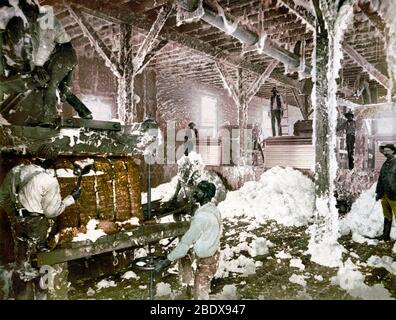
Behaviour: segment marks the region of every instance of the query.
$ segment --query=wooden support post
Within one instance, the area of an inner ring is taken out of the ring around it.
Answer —
[[[146,74],[146,81],[145,85],[146,91],[145,104],[146,102],[145,109],[145,115],[146,117],[150,117],[151,119],[156,120],[157,108],[157,96],[156,74],[154,70],[155,69],[149,68],[145,70]]]
[[[316,33],[316,97],[315,120],[314,127],[316,140],[314,143],[316,150],[315,180],[317,197],[322,198],[327,198],[332,197],[332,184],[335,177],[335,170],[332,166],[336,165],[334,148],[335,144],[336,106],[336,89],[337,91],[336,79],[338,75],[338,71],[335,67],[339,62],[335,60],[340,58],[337,51],[341,46],[339,42],[342,38],[345,30],[341,28],[339,24],[341,20],[348,20],[352,15],[352,0],[344,1],[344,4],[338,8],[338,1],[334,2],[329,0],[314,0],[313,2],[317,18]]]
[[[388,28],[386,28],[386,46],[387,56],[388,72],[390,76],[391,82],[390,80],[390,85],[388,89],[388,101],[396,103],[396,54],[395,56],[396,48],[396,27],[394,21],[388,23]],[[392,6],[396,6],[396,4],[392,2]]]
[[[244,90],[244,72],[242,68],[237,68],[237,79],[238,101],[237,105],[238,109],[238,124],[240,132],[239,133],[239,139],[240,149],[239,160],[239,164],[245,164],[246,156],[246,136],[247,122],[247,118],[248,106],[246,98],[246,93]]]
[[[317,19],[315,56],[316,66],[316,74],[314,90],[315,94],[314,138],[313,143],[315,147],[315,170],[316,220],[311,232],[311,237],[308,248],[312,261],[331,267],[338,266],[342,257],[342,249],[337,241],[338,235],[338,213],[335,207],[334,186],[337,166],[335,150],[336,144],[336,136],[337,102],[336,98],[338,69],[340,56],[341,43],[345,29],[353,16],[352,5],[352,0],[339,1],[327,0],[313,0]]]
[[[120,46],[118,62],[120,66],[121,70],[121,74],[118,78],[118,118],[123,121],[127,124],[131,124],[134,119],[134,83],[133,64],[132,60],[133,58],[132,45],[133,29],[131,25],[125,24],[120,24]]]
[[[225,66],[219,62],[215,62],[215,66],[225,86],[228,90],[236,105],[238,110],[238,124],[240,132],[239,137],[240,149],[239,147],[240,153],[239,155],[240,161],[238,162],[246,164],[247,156],[246,150],[248,141],[247,138],[246,133],[248,121],[248,112],[249,104],[260,88],[269,78],[279,62],[277,60],[273,60],[267,67],[265,70],[251,86],[250,88],[245,88],[244,83],[245,74],[243,68],[237,68],[237,84],[235,85],[233,80]]]
[[[265,70],[259,77],[252,85],[247,92],[246,96],[247,102],[247,103],[251,103],[250,102],[260,89],[263,84],[268,80],[271,74],[279,63],[279,61],[275,60],[273,60],[267,67]]]
[[[137,82],[136,76],[147,66],[150,61],[167,43],[167,41],[161,41],[155,45],[156,40],[166,21],[173,9],[173,5],[165,5],[160,11],[155,21],[143,42],[140,46],[134,58],[132,52],[132,26],[127,24],[121,24],[120,51],[120,60],[119,62],[123,69],[123,73],[121,79],[119,79],[119,118],[124,120],[127,125],[133,122],[139,122],[143,120],[143,113],[144,107],[138,110],[137,103],[134,98],[135,96],[135,87],[135,82],[141,84],[140,93],[139,97],[142,98],[144,86],[144,75]],[[140,99],[139,104],[144,105],[144,100]]]
[[[117,78],[118,82],[118,91],[117,108],[118,118],[128,124],[130,124],[138,118],[134,106],[134,77],[143,70],[157,53],[168,43],[166,40],[160,40],[156,45],[156,40],[166,21],[172,12],[173,6],[169,4],[164,6],[160,11],[155,22],[151,27],[145,39],[136,54],[135,58],[133,58],[132,47],[132,25],[128,23],[120,23],[120,47],[118,60],[113,56],[112,52],[100,38],[79,9],[73,8],[68,4],[64,3],[70,14],[76,21],[82,30],[84,35],[89,38],[92,45],[98,53],[106,62]]]
[[[143,121],[145,106],[145,71],[142,72],[142,73],[134,75],[135,95],[136,99],[134,106],[135,113],[135,117],[134,118],[136,122],[140,122]]]

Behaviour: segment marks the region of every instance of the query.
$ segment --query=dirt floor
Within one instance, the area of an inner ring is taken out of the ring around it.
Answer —
[[[267,254],[253,258],[256,262],[262,262],[262,266],[256,268],[256,273],[247,276],[236,273],[229,273],[228,277],[213,279],[211,299],[334,299],[338,300],[355,299],[338,285],[331,282],[331,278],[337,274],[337,268],[324,267],[311,261],[310,256],[306,254],[309,237],[307,233],[307,227],[285,227],[272,221],[261,225],[250,233],[271,241],[273,245]],[[139,279],[124,279],[119,275],[72,284],[69,293],[69,299],[149,299],[149,278],[150,272],[133,269]],[[381,283],[390,293],[392,297],[396,299],[396,275],[389,272],[384,268],[374,268],[367,265],[367,259],[374,255],[381,256],[389,256],[396,260],[396,254],[392,252],[393,242],[381,242],[376,246],[354,243],[349,236],[341,238],[340,242],[347,250],[344,254],[344,262],[349,258],[365,276],[365,284],[371,286]],[[155,299],[188,299],[183,289],[179,284],[177,271],[173,268],[162,275],[155,275],[153,295]],[[222,249],[226,244],[231,247],[238,245],[239,239],[238,235],[247,229],[249,222],[243,220],[237,223],[226,221],[222,241]],[[279,252],[290,254],[294,259],[299,258],[305,267],[300,268],[290,267],[290,258],[280,258]],[[158,283],[170,285],[169,295],[162,295],[156,290]],[[305,284],[294,283],[289,280],[293,276],[304,276]],[[103,279],[110,283],[110,287],[99,289],[97,285]],[[236,289],[231,295],[223,290],[228,287]],[[251,258],[248,252],[239,253]]]

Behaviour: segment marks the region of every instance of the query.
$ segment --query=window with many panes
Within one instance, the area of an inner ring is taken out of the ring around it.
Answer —
[[[212,96],[201,96],[201,114],[200,133],[200,137],[215,137],[217,129],[217,99]]]

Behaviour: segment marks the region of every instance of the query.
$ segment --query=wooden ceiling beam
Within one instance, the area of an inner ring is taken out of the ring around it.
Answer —
[[[135,57],[133,59],[133,70],[135,74],[136,74],[142,71],[144,66],[154,57],[155,53],[162,49],[168,42],[167,40],[162,40],[160,46],[157,45],[155,52],[150,53],[156,44],[156,40],[170,14],[173,9],[173,5],[167,5],[162,7],[157,17],[149,31],[147,35],[144,39],[137,52]],[[149,53],[150,55],[146,61],[146,57]]]
[[[213,60],[219,60],[237,67],[241,67],[257,74],[261,74],[263,70],[261,66],[256,66],[239,59],[234,58],[214,47],[196,38],[181,34],[174,29],[164,26],[159,36],[161,39],[175,42],[181,45],[200,52],[204,55]],[[105,12],[101,6],[100,1],[96,0],[69,0],[68,2],[73,3],[85,12],[93,16],[110,21],[114,23],[128,23],[133,25],[137,28],[141,29],[147,32],[151,29],[153,22],[148,19],[144,14],[137,14],[133,12],[124,10],[126,9],[112,4],[108,4]],[[294,87],[300,90],[300,83],[293,79],[282,74],[275,72],[271,76],[276,81],[280,82],[285,86]]]
[[[145,1],[141,1],[141,3],[134,6],[134,11],[140,13],[141,13],[160,7],[168,3],[169,3],[173,2],[169,0],[143,0]]]
[[[305,8],[295,3],[295,1],[289,0],[279,0],[279,1],[282,5],[286,7],[292,12],[300,19],[305,22],[306,25],[313,31],[315,31],[315,25],[316,25],[314,13],[309,11]]]
[[[66,6],[70,14],[76,21],[82,30],[84,34],[90,41],[92,45],[98,53],[108,64],[113,73],[118,77],[121,77],[122,71],[116,59],[109,48],[106,45],[101,38],[93,28],[87,21],[87,20],[82,13],[68,5]]]
[[[372,64],[368,61],[358,52],[351,46],[348,44],[344,43],[343,47],[343,51],[349,55],[354,61],[356,63],[360,66],[372,77],[379,83],[387,89],[390,89],[390,80]]]
[[[376,13],[371,11],[370,7],[370,3],[368,3],[364,4],[363,2],[359,2],[358,6],[367,17],[372,25],[376,27],[375,28],[383,34],[384,34],[386,28],[386,24],[385,23],[380,16]]]

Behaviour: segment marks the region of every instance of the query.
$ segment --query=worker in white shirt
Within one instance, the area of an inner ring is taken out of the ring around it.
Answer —
[[[190,227],[173,251],[168,254],[166,258],[158,261],[154,271],[159,272],[165,269],[173,262],[185,256],[192,246],[197,259],[197,268],[194,277],[194,299],[209,299],[210,284],[217,270],[219,261],[219,255],[220,241],[222,230],[222,222],[220,212],[216,206],[211,201],[216,192],[216,188],[214,184],[207,181],[201,181],[197,186],[193,196],[200,206],[195,213],[191,221]]]
[[[38,286],[37,280],[38,272],[32,265],[32,256],[39,251],[45,249],[50,228],[49,218],[54,218],[60,215],[66,207],[72,205],[81,195],[81,188],[73,190],[71,194],[62,200],[60,192],[60,187],[53,170],[49,170],[53,165],[58,155],[58,149],[51,144],[43,144],[36,153],[35,164],[16,166],[8,173],[0,187],[0,206],[5,210],[10,221],[13,236],[15,259],[15,270],[13,276],[13,290],[16,299],[34,299]]]

